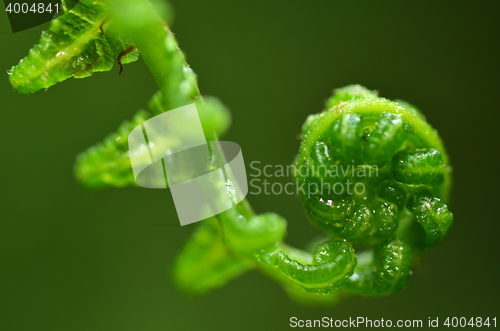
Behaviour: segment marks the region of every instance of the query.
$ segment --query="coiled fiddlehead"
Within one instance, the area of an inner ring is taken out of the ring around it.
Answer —
[[[408,206],[417,196],[426,195],[437,205],[440,197],[446,200],[450,183],[450,169],[446,153],[437,133],[414,108],[408,109],[398,103],[374,96],[373,92],[366,91],[364,95],[358,94],[365,89],[358,86],[350,86],[340,90],[329,100],[330,110],[319,115],[305,129],[303,142],[295,164],[298,181],[310,190],[301,196],[310,219],[329,235],[346,239],[358,244],[370,244],[396,235],[399,221],[409,212],[422,219],[421,224],[433,223],[433,227],[442,229],[439,233],[444,235],[451,224],[451,219],[444,204],[429,209],[436,210],[440,208],[440,214],[433,215],[431,211],[421,211],[423,203],[415,202]],[[302,167],[308,171],[306,176],[300,176]],[[351,193],[346,190],[351,186]]]
[[[328,101],[329,110],[309,118],[303,128],[303,141],[295,164],[297,181],[309,189],[300,193],[310,220],[330,236],[373,247],[363,254],[363,258],[344,289],[363,295],[377,295],[394,293],[405,286],[410,272],[411,260],[444,237],[452,223],[452,215],[441,199],[446,200],[451,182],[448,158],[437,132],[430,126],[417,108],[404,102],[394,102],[378,97],[375,93],[360,86],[349,86],[338,90]],[[415,219],[420,224],[423,230],[411,226]],[[306,175],[302,176],[301,168],[306,168]]]

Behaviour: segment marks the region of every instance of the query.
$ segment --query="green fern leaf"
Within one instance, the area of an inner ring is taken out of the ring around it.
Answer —
[[[128,135],[133,129],[151,117],[150,113],[144,110],[139,110],[131,121],[125,121],[121,124],[116,132],[110,134],[101,142],[89,148],[84,152],[78,155],[74,169],[75,176],[80,182],[86,186],[94,188],[109,186],[121,187],[128,186],[136,186],[135,180],[132,171],[130,158],[128,154]]]
[[[86,186],[95,188],[109,186],[119,187],[130,186],[136,186],[132,170],[130,158],[128,154],[128,135],[134,128],[150,118],[166,111],[162,104],[161,92],[157,92],[148,103],[148,111],[140,110],[131,121],[126,121],[121,124],[116,132],[110,134],[101,142],[91,147],[77,157],[74,171],[77,178],[80,182]],[[207,141],[215,139],[224,134],[230,125],[230,113],[227,107],[220,102],[217,98],[209,96],[205,98],[203,102],[198,102],[197,107],[201,122]]]
[[[39,43],[32,48],[27,56],[9,71],[9,78],[12,85],[19,92],[28,94],[54,85],[71,77],[80,78],[88,77],[95,72],[111,70],[115,61],[127,49],[132,51],[133,42],[119,33],[112,26],[112,22],[107,22],[107,9],[100,1],[92,0],[82,0],[68,12],[54,19],[51,23],[49,30],[43,32]],[[137,60],[139,52],[135,51],[121,58],[121,63],[127,63]]]

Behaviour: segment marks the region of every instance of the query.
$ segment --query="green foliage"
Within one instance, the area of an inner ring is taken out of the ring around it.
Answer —
[[[126,121],[121,124],[115,133],[109,134],[103,141],[90,148],[78,155],[74,169],[75,175],[79,181],[87,187],[96,188],[111,186],[117,187],[132,186],[137,186],[132,172],[132,168],[130,158],[128,154],[128,134],[136,127],[147,120],[166,111],[163,106],[161,93],[157,92],[148,103],[148,111],[140,110],[131,121]],[[226,106],[214,97],[208,97],[201,101],[196,103],[201,122],[207,141],[216,139],[216,137],[224,135],[230,124],[230,113]]]
[[[350,278],[345,286],[345,290],[364,296],[376,296],[392,294],[398,292],[406,286],[410,275],[410,270],[412,258],[411,248],[400,240],[396,238],[383,243],[378,246],[373,250],[369,250],[362,253],[359,259],[361,261],[357,267],[353,277]]]
[[[48,88],[55,84],[71,77],[80,78],[88,77],[95,72],[111,70],[119,55],[133,44],[131,40],[118,32],[110,23],[106,23],[107,15],[107,9],[101,1],[89,0],[81,0],[69,12],[58,17],[53,20],[48,31],[44,31],[38,44],[34,46],[27,57],[23,59],[9,71],[10,81],[13,87],[21,93],[31,93]],[[138,52],[134,51],[120,58],[122,63],[129,63],[138,60]]]
[[[270,213],[254,216],[248,221],[243,218],[239,218],[234,221],[229,221],[224,223],[223,232],[226,245],[234,251],[243,254],[253,255],[258,254],[261,250],[273,248],[277,242],[283,241],[286,231],[286,220],[275,214]]]
[[[419,185],[436,186],[441,184],[444,179],[444,165],[442,161],[442,157],[439,151],[432,149],[428,151],[421,151],[414,153],[400,153],[392,159],[392,166],[394,179],[401,183],[409,185]]]
[[[102,1],[92,0],[82,0],[67,13],[54,19],[48,31],[44,31],[39,42],[20,63],[9,71],[9,76],[12,86],[21,93],[30,93],[46,88],[71,77],[79,78],[88,77],[94,72],[110,70],[118,59],[123,64],[129,63],[138,59],[139,53],[136,49],[127,54],[128,49],[135,47],[132,40],[118,31],[113,20],[108,19],[108,9]],[[153,116],[160,114],[170,109],[196,101],[200,118],[207,140],[213,140],[225,133],[230,125],[230,113],[226,106],[214,97],[199,98],[196,76],[186,63],[173,35],[166,26],[159,25],[166,37],[165,47],[168,51],[170,60],[175,63],[175,75],[168,75],[174,90],[170,93],[176,97],[165,101],[160,92],[156,93],[148,103],[148,111],[140,110],[131,121],[124,121],[116,131],[97,144],[78,156],[74,171],[78,180],[88,187],[100,187],[109,186],[122,187],[136,184],[132,173],[130,159],[128,155],[128,135],[132,129]]]
[[[450,169],[446,152],[436,132],[413,106],[409,109],[403,107],[404,102],[395,103],[379,97],[356,85],[355,93],[346,93],[354,87],[339,89],[327,102],[334,107],[320,114],[312,125],[307,130],[294,166],[298,169],[305,167],[311,170],[323,167],[327,169],[353,169],[332,177],[321,171],[310,171],[304,176],[297,175],[297,180],[306,187],[319,188],[311,199],[310,192],[301,192],[301,197],[309,217],[316,226],[334,238],[341,238],[369,247],[360,253],[357,266],[352,277],[341,290],[367,296],[393,294],[405,286],[409,277],[411,262],[444,237],[452,223],[452,215],[442,200],[446,200],[450,184]],[[352,185],[363,184],[366,190],[347,195],[335,192],[335,185],[349,181]],[[425,239],[420,238],[420,231],[414,231],[415,220],[425,231]],[[366,176],[366,169],[376,171],[376,176]]]
[[[287,255],[284,251],[280,250],[273,253],[268,260],[262,260],[274,266],[278,271],[286,275],[294,282],[300,285],[308,292],[326,294],[342,286],[353,274],[356,263],[356,256],[352,246],[347,240],[332,240],[317,246],[312,257],[312,263],[303,264],[299,258],[294,258]]]
[[[186,292],[193,294],[201,294],[223,285],[229,280],[237,277],[255,267],[251,260],[242,258],[231,251],[223,242],[220,226],[216,218],[211,218],[202,222],[185,245],[182,253],[176,261],[174,268],[173,278],[177,285]]]
[[[327,100],[326,104],[326,108],[329,109],[343,102],[347,102],[356,100],[361,99],[374,99],[378,98],[378,91],[372,91],[360,85],[349,85],[342,88],[335,89],[331,97]]]
[[[193,294],[203,294],[255,267],[280,283],[292,299],[306,303],[337,303],[340,298],[351,295],[373,296],[388,295],[400,291],[408,282],[412,263],[444,237],[452,224],[452,216],[446,205],[451,183],[450,166],[446,152],[437,133],[426,121],[419,109],[403,100],[390,101],[359,85],[351,85],[334,91],[325,106],[326,111],[308,116],[302,128],[302,144],[293,166],[297,169],[307,169],[306,175],[296,171],[297,182],[308,189],[300,195],[310,222],[330,236],[311,251],[293,248],[284,243],[287,222],[275,213],[256,215],[246,200],[215,217],[202,221],[177,258],[173,270],[173,278],[180,289]],[[198,90],[196,75],[186,62],[173,34],[148,0],[82,0],[69,13],[55,19],[28,56],[9,72],[11,84],[18,92],[29,93],[51,86],[72,76],[77,78],[89,76],[94,72],[111,70],[115,60],[124,63],[135,61],[140,53],[160,89],[148,103],[148,111],[140,110],[131,121],[123,122],[116,132],[78,156],[74,172],[79,181],[90,187],[135,185],[128,153],[128,135],[131,130],[150,118],[171,109],[196,102],[206,139],[215,140],[226,132],[230,123],[230,111],[215,97],[203,98]],[[335,187],[347,182],[367,188],[361,192],[337,192]],[[333,176],[330,170],[344,167]]]
[[[150,113],[143,110],[139,110],[131,121],[124,121],[119,127],[116,133],[111,133],[101,142],[81,153],[77,157],[74,169],[75,175],[80,182],[89,187],[95,188],[107,186],[123,187],[131,185],[136,185],[132,170],[131,162],[128,153],[128,135],[133,129],[151,117]]]

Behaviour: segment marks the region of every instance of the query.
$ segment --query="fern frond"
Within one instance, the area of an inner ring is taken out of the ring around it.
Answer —
[[[40,40],[30,51],[28,55],[8,72],[10,81],[13,87],[19,92],[27,94],[48,88],[71,77],[80,78],[88,77],[95,72],[108,71],[112,69],[114,63],[121,54],[133,45],[130,39],[122,35],[112,26],[112,22],[107,22],[108,13],[105,5],[99,1],[93,0],[79,0],[81,1],[66,13],[54,19],[51,23],[49,30],[43,32]],[[122,58],[120,63],[129,63],[138,59],[138,51],[133,51]]]
[[[126,121],[121,124],[116,132],[110,134],[101,142],[91,147],[84,152],[78,155],[74,170],[76,176],[79,181],[86,186],[95,188],[109,186],[119,187],[130,186],[136,186],[128,153],[128,135],[134,128],[150,118],[166,111],[163,105],[161,93],[157,92],[148,103],[148,111],[140,110],[131,121]],[[207,141],[213,140],[217,137],[221,136],[226,132],[230,125],[231,119],[229,110],[219,99],[210,96],[204,98],[204,101],[196,103],[201,122]]]

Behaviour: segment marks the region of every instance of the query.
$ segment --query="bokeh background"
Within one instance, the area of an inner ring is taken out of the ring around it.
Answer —
[[[399,294],[383,298],[351,298],[332,308],[303,308],[290,301],[277,283],[254,271],[203,297],[191,299],[178,291],[171,282],[170,266],[195,225],[180,227],[169,191],[132,188],[89,191],[75,181],[72,170],[76,155],[102,139],[145,104],[157,87],[142,61],[127,65],[122,76],[117,79],[118,68],[83,79],[73,79],[28,96],[13,92],[5,72],[23,58],[38,39],[43,26],[12,34],[3,6],[0,15],[1,204],[0,213],[0,330],[279,330],[289,328],[289,318],[312,319],[327,316],[337,319],[361,316],[373,319],[427,319],[431,317],[496,317],[499,311],[499,231],[498,202],[499,51],[498,1],[335,1],[257,0],[249,2],[234,1],[171,0],[175,10],[174,32],[192,67],[197,72],[202,93],[218,96],[231,108],[234,122],[226,139],[241,145],[247,166],[255,160],[274,165],[290,164],[300,145],[296,137],[307,114],[318,112],[333,88],[355,83],[379,90],[384,97],[405,99],[419,106],[446,143],[453,167],[455,183],[450,207],[456,219],[448,237],[434,249],[414,272],[408,288]],[[257,213],[275,211],[288,219],[288,243],[301,247],[319,233],[306,220],[297,196],[248,196]]]

